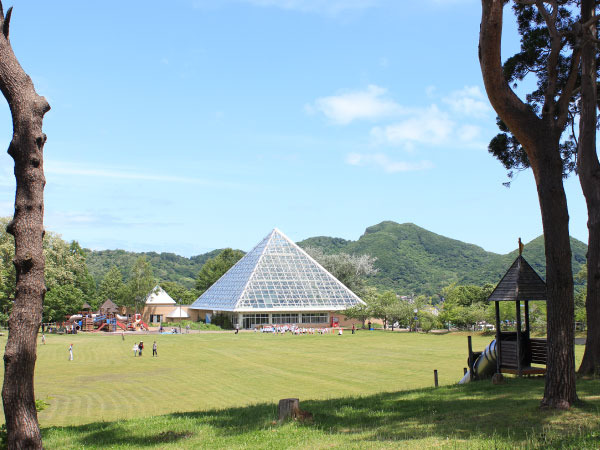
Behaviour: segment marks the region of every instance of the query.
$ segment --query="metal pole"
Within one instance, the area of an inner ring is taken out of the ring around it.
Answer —
[[[436,389],[438,386],[438,371],[436,370],[434,370],[434,382]]]

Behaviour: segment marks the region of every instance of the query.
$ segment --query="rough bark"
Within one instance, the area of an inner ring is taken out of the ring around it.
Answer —
[[[300,416],[299,399],[295,398],[289,398],[285,399],[280,399],[278,406],[278,419],[280,423],[290,419],[296,419]]]
[[[586,346],[582,362],[579,368],[579,373],[583,375],[600,375],[600,168],[596,148],[597,89],[596,82],[596,43],[592,40],[597,38],[596,25],[592,24],[589,28],[583,29],[582,46],[581,109],[579,128],[578,157],[578,170],[580,182],[586,200],[588,215],[588,227],[589,235],[587,261],[587,291],[586,308],[588,328]],[[582,0],[582,22],[586,24],[595,14],[595,0]]]
[[[523,146],[528,156],[535,178],[542,217],[546,255],[546,263],[548,343],[548,354],[546,384],[542,406],[554,408],[567,408],[577,399],[576,392],[573,343],[574,337],[574,304],[567,203],[562,180],[562,163],[559,150],[560,137],[566,123],[567,107],[576,79],[579,57],[577,53],[573,57],[573,66],[564,90],[559,97],[556,92],[546,92],[546,101],[540,117],[512,91],[504,77],[501,58],[501,43],[504,0],[482,0],[482,18],[480,31],[479,54],[481,69],[487,94],[496,112]],[[549,77],[548,90],[555,86],[551,79],[556,76],[556,68],[552,66],[554,58],[549,58],[548,71]]]
[[[12,449],[28,449],[43,448],[35,406],[34,385],[34,371],[36,358],[37,334],[41,323],[43,299],[45,295],[43,241],[43,192],[45,181],[43,170],[43,148],[47,138],[42,131],[43,116],[51,108],[45,99],[37,94],[30,78],[23,70],[13,52],[9,39],[9,26],[12,8],[5,15],[0,1],[0,88],[10,107],[13,124],[13,134],[8,152],[14,160],[16,182],[15,215],[6,230],[15,237],[16,294],[9,322],[9,333],[4,355],[5,369],[2,395],[7,431],[7,446]]]

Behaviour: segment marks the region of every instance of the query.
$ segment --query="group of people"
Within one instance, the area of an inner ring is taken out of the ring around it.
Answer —
[[[331,329],[327,327],[323,328],[312,328],[300,327],[294,324],[290,325],[267,325],[260,328],[261,329],[254,328],[254,332],[270,333],[277,334],[284,334],[288,331],[294,335],[317,334],[326,334],[335,333],[335,329]],[[343,334],[343,329],[339,327],[337,332],[338,336]],[[353,327],[353,335],[354,333],[354,325]]]
[[[134,343],[133,349],[134,357],[138,356],[138,353],[141,358],[143,352],[144,346],[143,340],[138,343]],[[158,356],[157,351],[157,345],[156,341],[154,341],[152,347],[153,353],[153,357],[157,357]]]
[[[144,346],[143,340],[138,343],[134,343],[133,349],[132,349],[134,353],[134,357],[138,356],[138,353],[141,358],[143,352]],[[157,357],[158,356],[157,351],[157,345],[156,341],[154,341],[152,347],[153,353],[153,357]]]

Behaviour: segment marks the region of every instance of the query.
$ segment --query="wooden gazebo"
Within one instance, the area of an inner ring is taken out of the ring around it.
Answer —
[[[537,273],[520,254],[487,300],[495,302],[496,330],[496,357],[497,372],[520,375],[543,374],[547,370],[539,365],[545,366],[547,358],[547,346],[546,339],[535,339],[530,337],[529,308],[529,301],[547,301],[546,288],[545,283]],[[516,331],[501,331],[500,306],[501,301],[515,302],[516,322]],[[520,311],[522,303],[524,303],[524,312]]]
[[[108,299],[100,306],[99,310],[99,314],[106,314],[104,315],[114,314],[118,313],[119,310],[117,306],[112,300]]]

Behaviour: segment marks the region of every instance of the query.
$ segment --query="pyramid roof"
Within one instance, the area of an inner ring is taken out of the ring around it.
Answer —
[[[488,301],[522,301],[547,300],[546,291],[546,284],[537,273],[522,256],[518,256],[502,279],[498,284],[488,299]]]
[[[108,299],[100,306],[99,311],[102,313],[114,313],[118,312],[118,307],[112,300]]]
[[[181,306],[178,306],[172,310],[166,317],[169,318],[190,318],[190,317],[187,312],[188,311],[183,310]]]
[[[169,295],[164,289],[157,285],[153,289],[146,298],[145,305],[167,304],[177,304]]]
[[[227,272],[195,301],[189,308],[196,309],[243,312],[296,311],[320,311],[343,310],[364,302],[279,230],[275,228],[253,249],[242,258]]]

